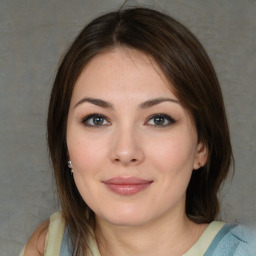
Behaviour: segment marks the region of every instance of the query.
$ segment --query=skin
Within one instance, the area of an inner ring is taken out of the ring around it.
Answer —
[[[44,255],[44,253],[45,241],[48,230],[49,224],[49,220],[42,222],[37,228],[31,236],[26,245],[26,247],[24,253],[25,256],[40,256]]]
[[[140,52],[125,48],[116,48],[110,51],[95,56],[85,67],[75,85],[72,95],[67,124],[67,138],[68,154],[72,162],[76,186],[84,200],[95,213],[96,217],[96,225],[95,234],[102,255],[148,255],[180,255],[186,252],[196,241],[207,225],[199,225],[190,221],[185,214],[185,205],[186,191],[192,172],[205,164],[207,157],[207,149],[202,143],[198,142],[197,134],[194,124],[189,115],[172,92],[170,83],[151,58]],[[136,177],[151,181],[150,186],[136,194],[130,195],[122,195],[114,193],[103,182],[114,177]]]

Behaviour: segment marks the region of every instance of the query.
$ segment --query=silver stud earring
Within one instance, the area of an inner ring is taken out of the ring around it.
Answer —
[[[72,175],[73,173],[73,168],[72,170],[73,166],[72,168],[72,163],[70,159],[67,163],[69,169],[70,167],[71,171],[70,169],[71,173]]]
[[[70,159],[67,163],[68,166],[71,170],[72,168],[72,163]]]

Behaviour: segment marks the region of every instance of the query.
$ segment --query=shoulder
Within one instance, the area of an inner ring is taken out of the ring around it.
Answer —
[[[44,255],[44,251],[47,233],[48,233],[49,225],[49,220],[47,220],[43,222],[38,226],[29,239],[26,245],[24,253],[24,256],[39,256]]]
[[[255,255],[256,247],[256,230],[242,225],[230,224],[226,224],[219,232],[213,241],[207,252],[209,253],[205,255],[221,255],[228,252],[227,256],[228,255],[237,255],[250,256]]]
[[[230,240],[236,241],[237,243],[244,244],[254,244],[256,241],[256,229],[253,229],[253,228],[241,225],[231,224],[227,224],[228,228],[229,226],[228,232],[227,232],[230,238]]]
[[[241,248],[241,249],[244,248],[249,252],[254,252],[255,254],[256,248],[256,229],[254,228],[241,225],[236,225],[230,232],[230,233],[234,242],[235,240],[238,245],[239,243],[238,249]]]
[[[31,236],[27,243],[25,247],[24,254],[22,255],[27,256],[41,256],[45,254],[43,253],[47,253],[50,255],[59,255],[58,251],[60,246],[65,227],[65,221],[63,217],[61,212],[57,212],[53,214],[52,214],[49,220],[47,220],[43,222],[39,225]]]

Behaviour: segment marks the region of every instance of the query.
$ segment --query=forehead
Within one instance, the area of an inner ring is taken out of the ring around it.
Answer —
[[[84,94],[91,94],[88,96],[96,96],[101,95],[105,97],[112,96],[116,94],[127,94],[135,93],[135,94],[151,98],[153,93],[155,97],[169,95],[176,99],[177,99],[172,92],[172,85],[155,62],[153,58],[139,51],[133,49],[121,47],[118,47],[99,54],[90,60],[82,71],[75,85],[73,93],[74,97]]]

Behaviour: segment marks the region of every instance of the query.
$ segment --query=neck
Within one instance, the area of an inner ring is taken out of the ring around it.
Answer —
[[[177,216],[171,219],[165,217],[140,226],[116,226],[103,220],[97,219],[97,221],[95,233],[101,255],[105,256],[109,255],[114,256],[120,255],[125,256],[137,255],[138,256],[149,256],[153,255],[170,256],[175,256],[184,254],[198,239],[206,227],[206,225],[202,225],[196,224],[188,219],[185,214],[182,216]]]

